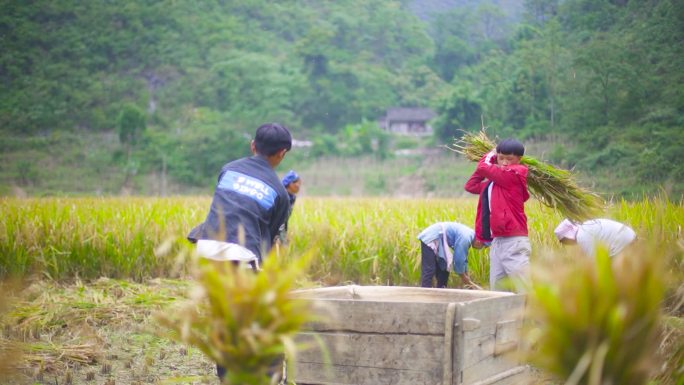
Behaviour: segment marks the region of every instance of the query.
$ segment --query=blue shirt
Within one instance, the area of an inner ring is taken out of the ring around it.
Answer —
[[[437,255],[446,261],[446,256],[442,241],[443,233],[445,230],[447,244],[453,251],[453,266],[455,273],[462,274],[467,271],[467,261],[468,251],[474,238],[475,234],[474,230],[464,225],[457,222],[440,222],[429,226],[420,233],[417,238],[427,245],[438,239],[440,240]]]

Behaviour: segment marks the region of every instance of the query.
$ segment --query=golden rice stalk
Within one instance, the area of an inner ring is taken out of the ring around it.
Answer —
[[[558,210],[566,217],[574,221],[583,221],[594,217],[604,209],[604,200],[596,194],[579,186],[574,179],[574,175],[571,171],[560,169],[528,156],[523,156],[520,162],[528,167],[528,189],[533,196],[548,207]],[[455,140],[449,149],[463,155],[469,160],[477,162],[486,154],[495,148],[496,144],[486,136],[485,129],[477,133],[466,133],[459,139]]]
[[[76,363],[89,365],[94,363],[102,357],[102,352],[99,346],[94,343],[83,343],[70,345],[66,344],[63,345],[51,342],[38,342],[34,343],[20,343],[19,346],[24,352],[23,360],[25,365],[30,368],[42,364],[44,368],[53,370],[59,367],[65,369],[70,365]]]
[[[299,280],[304,278],[311,256],[306,256],[286,263],[272,254],[266,261],[258,275],[248,269],[221,266],[205,261],[200,261],[196,287],[189,301],[180,307],[170,309],[157,315],[157,321],[170,332],[169,337],[198,349],[211,359],[228,369],[223,383],[233,385],[266,385],[271,381],[267,374],[274,363],[287,356],[289,365],[293,363],[298,347],[293,338],[305,324],[318,319],[312,311],[310,301],[296,298],[291,294]]]
[[[653,383],[649,381],[663,367],[661,359],[656,354],[660,340],[659,335],[662,328],[661,306],[664,293],[663,264],[669,245],[657,245],[653,242],[630,249],[624,256],[611,259],[606,248],[599,246],[595,259],[575,255],[543,261],[533,270],[534,278],[528,291],[527,324],[528,345],[526,352],[528,362],[547,373],[555,375],[562,384],[589,385],[607,384],[642,385]],[[662,374],[663,384],[674,384],[663,376],[676,374],[676,369]]]

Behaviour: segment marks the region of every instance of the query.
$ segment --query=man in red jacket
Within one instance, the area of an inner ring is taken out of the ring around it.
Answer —
[[[476,169],[465,185],[466,191],[480,195],[476,218],[476,237],[481,241],[492,239],[490,250],[490,290],[500,290],[504,288],[501,281],[505,278],[512,278],[523,282],[527,280],[531,248],[528,236],[527,221],[524,209],[524,203],[529,197],[527,186],[528,168],[519,162],[524,154],[524,145],[515,139],[506,139],[499,143],[494,151],[487,154],[479,161]]]

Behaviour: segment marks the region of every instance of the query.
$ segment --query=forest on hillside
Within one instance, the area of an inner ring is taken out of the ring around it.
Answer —
[[[9,194],[15,185],[33,193],[67,193],[91,190],[99,184],[105,193],[118,193],[118,188],[103,182],[104,175],[118,175],[124,187],[152,173],[189,188],[210,185],[222,163],[247,154],[249,137],[260,122],[279,121],[292,128],[296,139],[312,141],[312,147],[291,156],[310,163],[323,156],[355,157],[371,154],[382,160],[392,156],[395,139],[379,129],[376,121],[389,107],[429,107],[436,111],[434,144],[448,144],[463,131],[476,131],[484,124],[491,135],[551,144],[543,159],[564,168],[573,168],[605,191],[628,196],[665,191],[677,199],[684,191],[684,2],[677,0],[521,0],[517,1],[417,0],[260,0],[206,1],[148,0],[144,1],[0,0],[0,151],[0,194]],[[49,180],[73,180],[53,192]]]

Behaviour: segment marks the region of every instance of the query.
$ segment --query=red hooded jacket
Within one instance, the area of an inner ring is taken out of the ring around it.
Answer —
[[[473,174],[465,184],[465,190],[474,194],[487,194],[487,186],[491,180],[493,183],[489,204],[491,208],[490,219],[490,228],[492,237],[528,236],[527,220],[524,210],[524,202],[530,198],[527,188],[527,179],[528,169],[525,165],[519,164],[500,167],[496,163],[496,155],[491,153],[483,156]],[[476,238],[481,241],[487,241],[482,234],[482,199],[479,199],[476,218]]]

